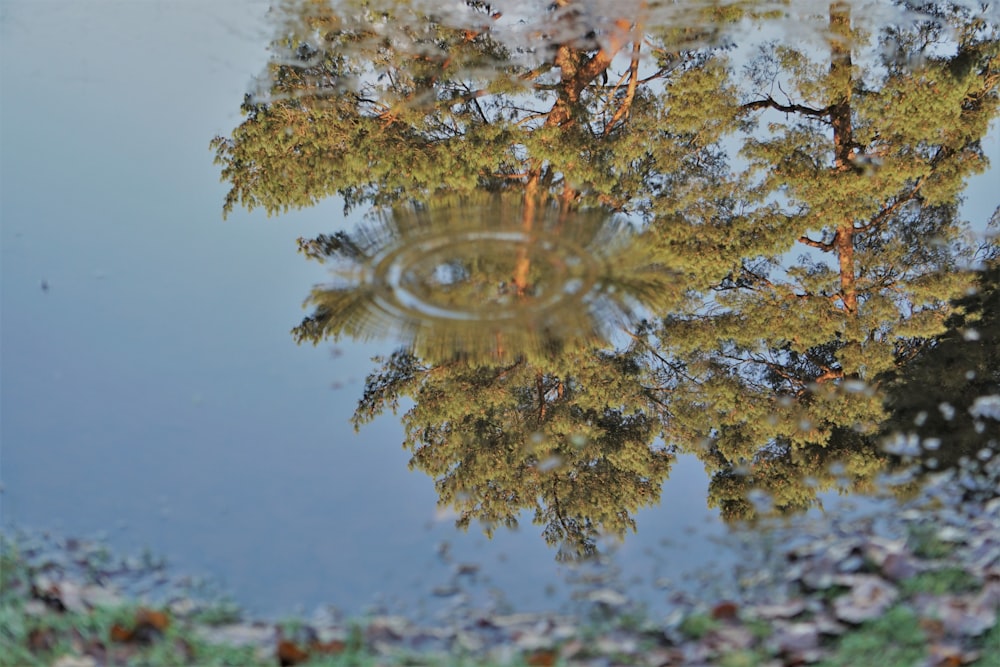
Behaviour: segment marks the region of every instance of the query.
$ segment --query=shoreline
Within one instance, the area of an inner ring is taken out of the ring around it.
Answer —
[[[611,582],[598,579],[574,592],[580,608],[574,613],[519,613],[515,610],[470,607],[459,598],[431,621],[388,613],[345,617],[332,609],[276,622],[246,617],[243,611],[199,582],[175,576],[151,554],[118,560],[100,545],[72,538],[63,539],[61,557],[44,562],[15,538],[3,533],[3,584],[0,601],[0,665],[74,667],[126,664],[163,665],[237,664],[246,665],[552,665],[608,667],[612,665],[862,665],[996,665],[1000,659],[1000,497],[977,505],[952,502],[943,487],[922,500],[933,509],[910,507],[892,516],[842,522],[828,518],[808,526],[792,522],[751,546],[742,598],[709,600],[678,595],[669,614],[653,614],[632,601]],[[125,563],[129,567],[109,569],[111,563]]]

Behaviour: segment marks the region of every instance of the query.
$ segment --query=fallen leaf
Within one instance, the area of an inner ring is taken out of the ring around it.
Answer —
[[[112,626],[109,634],[112,641],[122,643],[131,643],[148,645],[161,638],[169,625],[169,619],[165,613],[159,611],[143,608],[137,609],[131,628],[117,623]]]
[[[546,649],[532,652],[525,657],[525,663],[531,667],[552,667],[556,662],[557,655],[555,651]]]
[[[839,583],[845,583],[852,586],[850,592],[835,599],[833,604],[836,617],[843,621],[857,624],[880,616],[888,609],[898,596],[898,592],[896,588],[877,577],[866,575],[848,575],[840,578]]]
[[[169,617],[163,612],[144,608],[140,608],[136,613],[136,625],[146,625],[162,632],[166,630],[169,625]]]
[[[944,624],[940,619],[923,617],[919,619],[919,624],[922,630],[932,639],[941,639],[945,634],[945,629]]]
[[[820,642],[820,634],[818,629],[813,623],[795,623],[779,628],[772,639],[773,643],[778,647],[779,651],[787,657],[795,658],[819,648]]]
[[[883,561],[881,569],[884,576],[890,580],[896,582],[912,577],[917,573],[917,569],[911,558],[903,554],[892,553],[887,555]]]
[[[737,617],[738,607],[733,601],[723,601],[716,605],[712,610],[711,615],[714,619],[721,620],[732,620]]]
[[[959,647],[951,645],[934,643],[929,648],[929,657],[928,664],[934,667],[958,667],[973,661],[975,657],[966,653]]]
[[[800,599],[794,599],[786,602],[755,606],[753,609],[755,615],[761,618],[770,620],[777,619],[790,619],[805,611],[806,607],[805,602]]]
[[[298,647],[294,642],[284,639],[279,641],[276,653],[280,667],[291,667],[303,663],[309,659],[309,653]]]
[[[132,634],[131,630],[115,622],[112,626],[109,632],[110,639],[115,642],[123,643],[131,640]]]

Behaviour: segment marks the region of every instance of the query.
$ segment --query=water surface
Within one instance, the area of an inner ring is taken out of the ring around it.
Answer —
[[[857,499],[872,491],[911,431],[927,467],[946,467],[995,447],[995,323],[956,319],[957,310],[991,312],[966,293],[991,298],[989,220],[997,204],[988,158],[996,158],[997,16],[948,10],[938,20],[886,2],[799,7],[686,5],[572,3],[460,8],[444,17],[418,4],[362,13],[348,3],[314,4],[75,4],[6,2],[3,11],[2,236],[3,524],[106,536],[123,550],[149,546],[185,569],[218,577],[239,600],[266,614],[327,601],[355,611],[381,598],[415,604],[451,576],[449,560],[476,562],[517,607],[547,606],[546,584],[561,581],[571,563],[620,539],[615,561],[655,603],[672,589],[650,592],[650,580],[729,568],[733,556],[709,538],[763,512],[837,511],[837,492]]]

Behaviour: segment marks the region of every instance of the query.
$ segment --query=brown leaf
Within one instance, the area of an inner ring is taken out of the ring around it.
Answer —
[[[276,656],[281,667],[291,667],[303,663],[309,659],[309,653],[301,649],[294,642],[282,639],[278,644]]]
[[[131,643],[148,645],[161,638],[164,632],[169,625],[169,619],[165,613],[159,611],[143,608],[137,609],[131,628],[118,624],[114,624],[109,633],[112,641],[123,643]]]
[[[711,616],[717,620],[733,620],[737,617],[738,607],[733,601],[723,601],[718,604],[712,609]]]
[[[929,655],[928,664],[934,667],[959,667],[975,660],[976,656],[965,653],[960,647],[946,644],[935,643],[930,646],[928,651]]]
[[[163,612],[145,608],[140,608],[136,613],[136,625],[147,625],[160,631],[165,631],[169,625],[169,617]]]
[[[938,618],[919,618],[919,624],[922,630],[932,639],[941,639],[945,633],[944,623]]]
[[[144,644],[150,644],[162,637],[165,630],[169,624],[169,619],[163,612],[142,608],[136,611],[136,613],[131,640],[133,643]]]
[[[133,634],[131,630],[117,623],[115,623],[111,628],[109,634],[111,641],[123,643],[131,641],[132,636]]]
[[[557,655],[555,651],[548,649],[543,649],[532,652],[525,657],[525,663],[531,667],[551,667],[556,663]]]

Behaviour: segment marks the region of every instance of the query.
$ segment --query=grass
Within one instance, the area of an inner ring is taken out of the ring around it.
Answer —
[[[934,560],[944,558],[953,553],[955,546],[940,539],[937,528],[932,525],[924,524],[914,524],[908,527],[908,535],[907,542],[914,555],[921,559]]]
[[[680,632],[691,639],[701,639],[711,631],[719,627],[720,625],[719,621],[706,614],[694,614],[685,618],[681,623],[679,627]]]
[[[765,653],[761,651],[741,650],[723,656],[718,663],[719,667],[755,667],[766,662],[768,658]]]
[[[243,612],[237,604],[230,600],[221,600],[195,612],[192,616],[193,622],[208,626],[220,626],[240,622],[243,618]]]
[[[980,586],[978,580],[966,571],[956,567],[946,567],[939,570],[924,572],[906,580],[901,583],[901,591],[906,595],[913,595],[917,593],[927,593],[938,595],[968,593],[976,591]]]
[[[112,663],[146,665],[150,667],[163,667],[194,664],[214,667],[226,665],[254,667],[273,666],[275,662],[258,660],[252,649],[212,644],[199,638],[190,626],[173,624],[160,633],[151,633],[149,641],[116,642],[112,639],[114,627],[129,627],[140,608],[130,605],[112,608],[97,608],[85,613],[75,612],[48,612],[37,616],[26,613],[23,605],[5,603],[0,608],[0,665],[14,667],[49,666],[62,656],[73,656],[86,652],[106,655]]]
[[[982,655],[980,659],[973,663],[975,667],[991,667],[1000,661],[1000,617],[991,629],[984,636],[982,642]]]
[[[923,663],[926,656],[926,638],[915,613],[904,606],[898,605],[889,610],[882,618],[862,624],[855,632],[848,633],[839,640],[830,658],[819,663],[818,667],[856,667],[860,665],[877,665],[881,667],[914,667]]]

